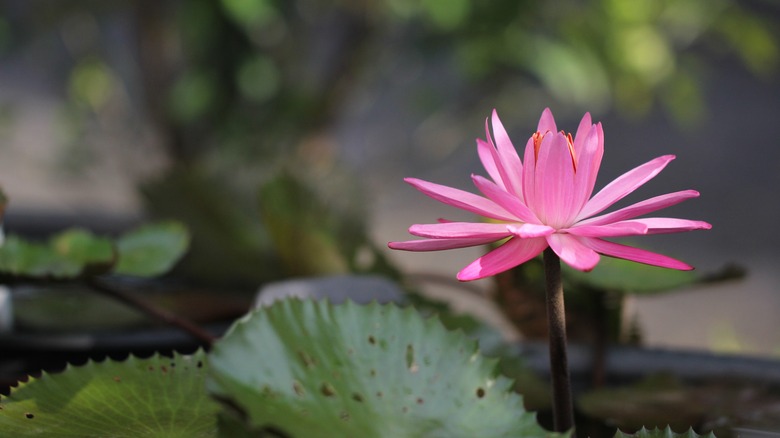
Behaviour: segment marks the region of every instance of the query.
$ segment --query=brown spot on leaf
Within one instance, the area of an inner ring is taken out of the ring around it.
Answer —
[[[305,391],[303,387],[300,382],[294,380],[293,384],[293,388],[295,392],[298,396],[303,396],[305,395]]]
[[[316,362],[313,357],[306,352],[302,350],[298,350],[297,352],[300,359],[306,368],[312,368],[316,366]]]

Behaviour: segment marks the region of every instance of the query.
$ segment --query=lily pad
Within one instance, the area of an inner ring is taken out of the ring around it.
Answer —
[[[117,274],[145,277],[152,277],[166,273],[184,254],[188,248],[190,239],[188,231],[183,224],[173,221],[166,221],[140,227],[121,236],[116,243],[119,254],[119,261],[113,272]]]
[[[651,430],[644,428],[633,434],[628,434],[618,431],[614,437],[615,438],[716,438],[712,432],[705,435],[700,435],[696,433],[691,429],[683,433],[676,433],[668,426],[664,429],[655,428]]]
[[[90,362],[82,366],[70,366],[63,372],[55,374],[44,374],[12,389],[10,396],[0,398],[0,428],[5,436],[24,437],[94,438],[111,436],[117,438],[157,437],[210,438],[217,436],[217,413],[220,407],[206,395],[204,387],[205,354],[201,351],[190,356],[176,355],[172,358],[156,355],[146,360],[131,356],[125,361]]]
[[[665,291],[693,284],[701,280],[694,271],[681,271],[646,265],[626,260],[608,257],[602,257],[598,265],[590,272],[583,272],[564,266],[563,268],[564,274],[568,280],[587,285],[595,289],[626,293],[645,293]]]
[[[96,236],[88,231],[80,229],[71,229],[55,235],[46,243],[30,242],[16,235],[9,235],[5,243],[0,249],[0,273],[22,277],[65,279],[74,278],[86,273],[99,273],[104,272],[111,268],[114,260],[114,252],[112,242],[108,239]]]
[[[710,406],[693,391],[685,387],[678,379],[666,374],[650,376],[634,385],[617,388],[602,388],[584,394],[577,399],[577,407],[588,416],[602,419],[611,424],[624,429],[635,430],[643,426],[654,427],[667,425],[680,429],[701,422]]]
[[[68,230],[54,236],[51,240],[51,245],[56,253],[64,256],[71,260],[81,264],[84,268],[98,273],[106,271],[113,265],[115,257],[115,253],[112,241],[107,238],[97,236],[86,230],[77,228]]]
[[[496,360],[482,358],[475,343],[459,332],[448,332],[435,317],[426,319],[413,309],[373,303],[364,307],[350,302],[336,306],[324,302],[285,300],[255,311],[238,321],[215,347],[209,358],[210,374],[207,384],[212,394],[241,413],[250,429],[279,431],[287,436],[321,436],[325,430],[328,436],[385,438],[396,437],[536,437],[559,436],[540,428],[533,413],[524,410],[521,396],[511,391],[512,381],[496,374]]]

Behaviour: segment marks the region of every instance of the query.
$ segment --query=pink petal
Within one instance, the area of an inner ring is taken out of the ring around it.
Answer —
[[[629,219],[675,205],[685,200],[700,196],[698,191],[692,190],[686,190],[658,196],[634,204],[604,215],[591,218],[579,222],[580,225],[600,225]]]
[[[501,174],[498,168],[498,160],[497,153],[494,147],[485,141],[477,138],[477,151],[481,162],[491,178],[499,187],[506,190]]]
[[[553,250],[562,260],[575,269],[583,271],[590,271],[598,264],[600,257],[594,250],[585,245],[577,238],[573,236],[564,234],[554,234],[546,237],[548,243]]]
[[[694,269],[692,266],[670,257],[645,250],[599,239],[593,238],[583,238],[583,242],[589,247],[598,252],[605,255],[637,262],[650,265],[680,270],[690,270]]]
[[[675,158],[672,154],[656,158],[627,172],[611,182],[588,201],[576,219],[578,221],[599,213],[635,190],[654,177],[671,161]]]
[[[524,155],[523,181],[523,199],[525,204],[533,211],[535,211],[535,186],[536,182],[535,179],[536,159],[535,152],[534,139],[532,136],[527,142]]]
[[[539,223],[539,220],[533,212],[519,199],[515,196],[508,193],[486,179],[477,175],[472,175],[472,179],[479,190],[491,200],[509,212],[515,215],[517,219],[524,222]]]
[[[538,132],[543,135],[547,132],[554,133],[558,131],[555,122],[554,118],[550,109],[546,107],[541,116],[538,124],[537,131]]]
[[[577,236],[586,237],[613,237],[648,234],[648,226],[640,223],[626,222],[619,222],[610,224],[591,226],[593,225],[579,225],[565,230],[561,230]]]
[[[421,237],[439,239],[462,238],[481,238],[497,240],[510,236],[511,234],[506,228],[506,224],[496,223],[447,222],[446,223],[426,224],[418,224],[412,225],[409,229],[410,234]]]
[[[589,113],[585,113],[581,120],[574,138],[574,147],[575,151],[579,154],[583,142],[593,126],[591,116]]]
[[[522,163],[506,131],[497,114],[497,112],[494,108],[492,115],[492,126],[497,148],[498,156],[501,163],[499,170],[503,169],[504,173],[502,175],[505,185],[510,192],[522,198]]]
[[[510,224],[506,226],[507,230],[518,237],[525,238],[544,237],[552,234],[556,231],[554,228],[544,225],[531,224],[527,223],[519,226]]]
[[[600,123],[591,127],[591,129],[584,134],[582,134],[583,129],[582,124],[574,141],[575,143],[574,149],[577,156],[577,168],[575,176],[575,193],[574,208],[579,211],[585,205],[592,194],[603,155],[604,151],[604,144],[603,131]],[[585,117],[582,122],[586,121]]]
[[[511,176],[512,170],[506,168],[493,141],[490,129],[489,118],[485,119],[485,127],[487,142],[484,144],[488,147],[479,147],[483,145],[478,143],[478,152],[484,165],[487,160],[492,160],[492,164],[495,168],[496,175],[489,173],[498,186],[505,190],[515,194],[522,200],[523,196],[521,188],[516,194],[513,184],[522,183],[522,169],[518,170],[519,176]],[[489,162],[486,166],[492,165]],[[513,183],[516,179],[518,182]],[[522,167],[522,163],[519,164]]]
[[[515,217],[504,209],[488,199],[465,191],[413,178],[404,178],[405,181],[426,195],[443,203],[490,218],[509,221],[516,221]]]
[[[502,245],[479,258],[464,268],[457,274],[457,278],[461,281],[469,281],[483,278],[497,274],[517,266],[527,261],[541,253],[547,246],[545,239],[541,238],[526,239],[512,238]]]
[[[496,239],[490,238],[464,238],[460,239],[427,239],[396,242],[389,242],[387,246],[391,249],[413,251],[433,251],[453,249],[469,247],[481,245],[497,241]]]
[[[535,178],[534,211],[542,222],[555,228],[562,228],[570,224],[578,211],[574,206],[574,169],[567,138],[562,133],[552,133],[546,135],[543,140],[539,152],[535,172]]]
[[[702,229],[707,230],[712,228],[711,224],[703,221],[669,218],[642,218],[619,222],[625,224],[631,223],[645,225],[648,229],[647,234],[662,234],[682,232]]]

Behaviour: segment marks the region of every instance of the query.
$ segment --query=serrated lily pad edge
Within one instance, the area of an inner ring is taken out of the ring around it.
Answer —
[[[502,396],[508,400],[514,398],[518,416],[525,417],[530,416],[534,427],[544,432],[545,437],[570,437],[572,432],[556,433],[543,429],[536,418],[536,412],[524,410],[522,401],[522,395],[514,391],[513,380],[501,374],[497,366],[499,359],[486,357],[479,352],[477,340],[469,338],[461,329],[450,330],[442,323],[437,314],[426,316],[421,315],[413,306],[399,306],[393,303],[382,304],[375,302],[367,304],[359,304],[349,300],[336,306],[326,301],[293,298],[275,302],[274,305],[287,305],[291,302],[305,302],[320,306],[331,306],[331,311],[335,309],[350,306],[357,308],[372,306],[376,309],[394,309],[420,318],[425,326],[436,324],[446,336],[455,336],[462,347],[468,346],[473,347],[473,360],[483,362],[484,366],[492,368],[491,375],[493,376],[494,388],[502,388]],[[214,373],[218,366],[210,366],[207,381],[207,388],[210,393],[224,404],[229,410],[233,410],[235,414],[243,416],[248,415],[234,400],[225,394],[219,393],[223,389],[221,378],[232,380],[230,376],[218,376]],[[265,308],[258,308],[238,319],[228,330],[222,339],[228,339],[233,334],[239,331],[257,315],[269,309]],[[219,341],[215,346],[215,352],[219,347]],[[228,384],[241,384],[237,381]]]

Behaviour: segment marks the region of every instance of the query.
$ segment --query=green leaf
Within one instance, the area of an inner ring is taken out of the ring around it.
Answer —
[[[189,235],[185,227],[179,223],[170,221],[143,226],[120,237],[116,243],[107,238],[96,236],[87,230],[79,229],[70,229],[55,235],[46,243],[30,242],[18,236],[9,236],[4,246],[0,247],[0,274],[10,275],[18,277],[68,279],[105,273],[115,266],[114,272],[120,274],[149,277],[159,275],[170,269],[183,255],[189,245]]]
[[[423,319],[413,308],[401,309],[393,305],[360,306],[350,302],[336,307],[325,302],[286,300],[256,311],[239,320],[215,347],[209,358],[210,374],[207,384],[212,394],[239,410],[253,429],[270,428],[295,437],[319,436],[364,437],[525,437],[556,436],[538,426],[534,414],[524,410],[521,397],[510,391],[512,381],[495,373],[496,360],[482,358],[475,343],[459,332],[448,332],[436,318]]]
[[[107,271],[112,265],[114,261],[114,251],[112,243],[109,239],[98,237],[88,231],[80,229],[71,229],[53,236],[47,244],[41,243],[29,242],[19,236],[11,235],[0,249],[0,273],[23,277],[67,279],[77,277],[83,274],[95,274]]]
[[[681,271],[651,266],[616,258],[603,257],[598,265],[590,272],[583,272],[567,267],[563,268],[565,277],[572,281],[586,285],[596,289],[627,293],[658,292],[693,284],[700,280],[696,273],[692,271]]]
[[[113,265],[114,259],[114,251],[113,242],[107,238],[99,237],[84,229],[71,229],[54,236],[51,240],[51,245],[57,253],[85,266],[94,265],[101,265],[104,270]]]
[[[0,397],[0,428],[4,436],[23,437],[93,438],[110,436],[116,438],[159,437],[206,438],[217,437],[217,412],[220,408],[204,391],[204,378],[206,371],[203,351],[190,356],[176,355],[172,358],[156,355],[145,360],[131,356],[123,362],[89,362],[83,366],[68,366],[64,372],[56,374],[44,373],[41,377],[19,385],[6,397]]]
[[[151,277],[163,274],[172,268],[177,261],[183,256],[189,245],[189,233],[183,224],[173,221],[165,221],[140,227],[121,236],[117,242],[117,246],[119,254],[119,261],[113,273],[144,277]]]
[[[618,431],[613,438],[702,438],[715,438],[715,435],[711,432],[705,435],[698,435],[691,429],[690,429],[684,433],[676,433],[668,426],[662,430],[658,428],[651,430],[644,428],[633,434],[628,434]]]

